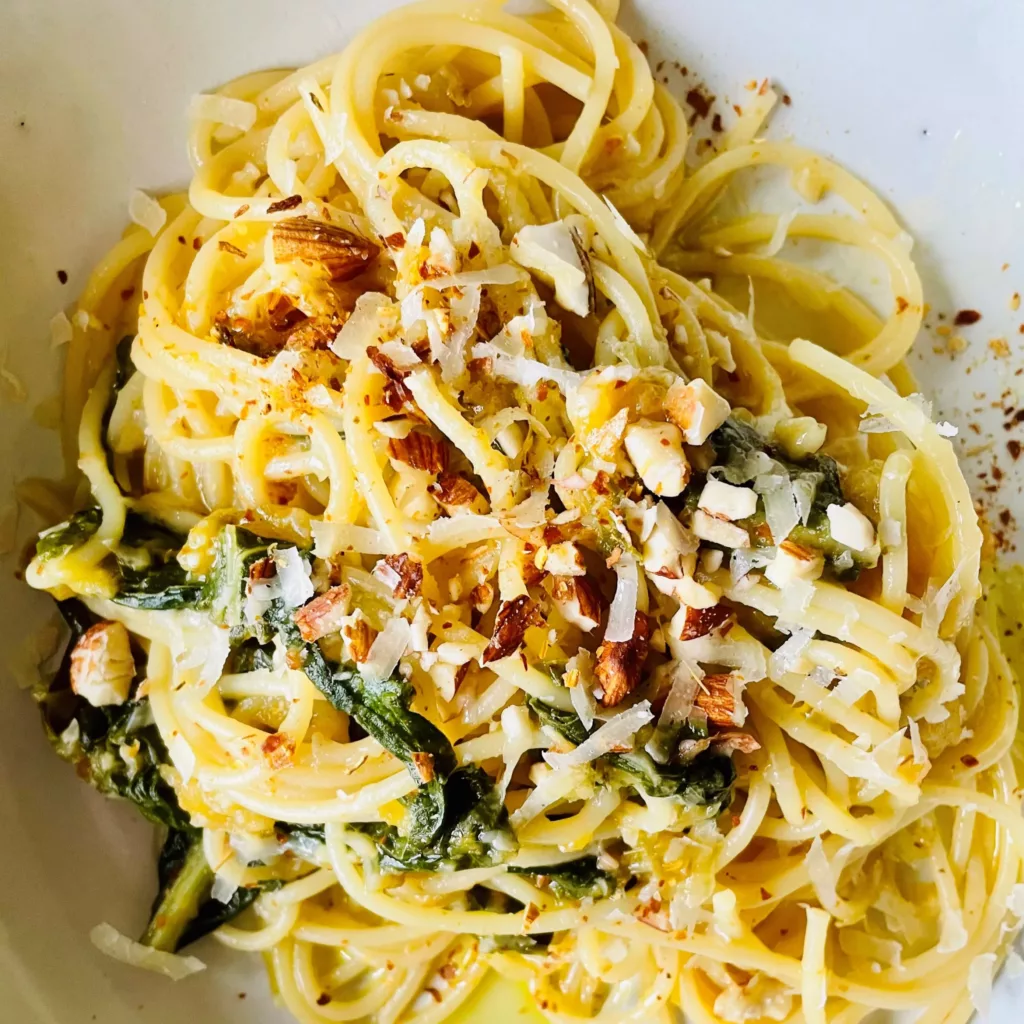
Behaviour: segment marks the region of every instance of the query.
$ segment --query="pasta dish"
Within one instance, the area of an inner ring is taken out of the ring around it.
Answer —
[[[64,444],[74,474],[51,492],[64,520],[41,532],[26,580],[55,596],[72,640],[38,699],[54,748],[100,791],[129,800],[165,833],[150,924],[138,939],[99,923],[91,939],[114,957],[180,978],[203,967],[191,944],[204,935],[265,956],[275,997],[298,1021],[433,1024],[454,1018],[490,973],[528,987],[538,1012],[552,1022],[698,1021],[856,1024],[874,1011],[920,1011],[919,1024],[966,1021],[985,1001],[1024,916],[1018,693],[980,584],[989,549],[951,443],[904,364],[925,310],[908,236],[869,188],[821,155],[761,136],[777,93],[753,82],[714,126],[690,116],[649,69],[644,48],[615,25],[617,0],[552,0],[543,13],[512,15],[496,0],[429,0],[382,16],[339,53],[296,71],[255,72],[192,100],[188,192],[131,198],[131,226],[95,270],[75,310],[52,324],[65,353]],[[879,267],[892,293],[884,310],[807,257],[828,248]],[[789,184],[790,207],[757,206],[751,184],[768,177]]]

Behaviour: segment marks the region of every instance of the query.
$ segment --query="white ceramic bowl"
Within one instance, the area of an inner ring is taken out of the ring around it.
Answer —
[[[942,415],[960,424],[963,450],[992,446],[967,457],[968,480],[995,510],[1024,511],[1020,490],[1024,477],[1007,454],[1000,411],[988,407],[1007,388],[1006,406],[1023,397],[1021,316],[1010,309],[1011,294],[1024,289],[1024,124],[1020,107],[1024,92],[1024,5],[1005,0],[861,0],[856,4],[744,0],[639,0],[622,15],[627,29],[650,44],[653,61],[674,57],[720,95],[740,100],[744,82],[769,75],[793,100],[772,122],[772,134],[790,135],[837,158],[893,203],[912,235],[933,316],[972,307],[984,318],[963,332],[970,348],[954,359],[932,353],[944,339],[924,332],[914,362]],[[304,63],[340,48],[367,19],[395,3],[336,0],[5,0],[0,7],[0,290],[0,339],[6,343],[6,366],[28,386],[28,400],[16,403],[0,382],[0,522],[11,514],[6,497],[19,477],[57,469],[56,436],[35,425],[32,410],[55,389],[61,367],[49,349],[47,321],[76,295],[93,263],[126,223],[126,199],[133,188],[164,189],[187,181],[184,113],[191,95],[251,69]],[[89,945],[88,930],[101,919],[135,933],[144,920],[153,885],[153,840],[129,807],[114,805],[87,789],[48,749],[30,699],[16,684],[31,659],[27,639],[52,612],[48,601],[16,582],[17,551],[6,556],[0,582],[0,880],[0,1021],[47,1024],[284,1021],[270,1002],[260,962],[206,943],[201,952],[212,969],[177,986],[106,960]],[[990,1020],[1003,1024],[1019,1021],[1023,983],[1002,978]],[[1007,474],[1000,493],[984,494],[977,477],[996,460]],[[999,359],[986,344],[994,337],[1007,338],[1012,353]],[[685,95],[687,79],[666,63],[668,83]],[[22,541],[40,526],[25,513],[18,524]]]

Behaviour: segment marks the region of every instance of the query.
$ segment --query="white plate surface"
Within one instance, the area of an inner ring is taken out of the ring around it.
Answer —
[[[1001,408],[1024,400],[1022,313],[1010,310],[1012,292],[1024,292],[1024,61],[1024,6],[1007,0],[862,0],[855,4],[801,0],[639,0],[624,11],[623,23],[636,36],[650,41],[653,60],[676,59],[728,102],[742,102],[743,82],[768,76],[792,97],[770,129],[836,157],[893,203],[911,234],[933,316],[970,307],[984,316],[963,333],[970,347],[956,358],[932,353],[944,339],[924,331],[917,368],[942,415],[960,425],[963,450],[979,449],[967,459],[969,481],[993,509],[1023,514],[1022,473],[1007,453]],[[93,263],[122,229],[132,188],[165,189],[187,181],[184,113],[191,95],[251,69],[307,62],[343,46],[357,29],[394,0],[88,0],[5,0],[0,7],[0,332],[8,365],[29,387],[27,402],[0,399],[0,507],[19,476],[55,468],[56,442],[32,421],[32,409],[53,392],[60,368],[48,345],[48,319],[75,297]],[[0,1022],[60,1024],[149,1024],[284,1021],[270,1004],[260,962],[206,943],[201,952],[213,969],[177,987],[100,958],[86,939],[91,925],[106,919],[131,933],[140,927],[152,893],[153,841],[129,808],[111,805],[79,783],[49,751],[29,699],[15,682],[27,660],[26,636],[49,616],[48,602],[13,580],[17,556],[6,556],[0,574],[0,962]],[[998,1024],[1019,1022],[1024,983],[1002,978],[990,1019]],[[663,72],[681,97],[693,83],[667,62]],[[995,461],[1006,475],[998,493],[984,493]],[[1010,355],[997,356],[988,342],[1006,338]],[[23,537],[40,525],[22,516]],[[68,271],[68,285],[58,284],[57,269]]]

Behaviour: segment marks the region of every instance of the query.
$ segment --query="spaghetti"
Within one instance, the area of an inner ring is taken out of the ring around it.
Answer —
[[[54,594],[79,637],[42,701],[56,746],[105,791],[127,796],[169,829],[156,914],[140,946],[106,928],[95,937],[112,953],[181,975],[196,962],[169,956],[208,930],[229,947],[266,953],[276,994],[297,1020],[432,1024],[452,1017],[490,970],[527,984],[550,1021],[669,1021],[680,1004],[695,1021],[859,1022],[874,1010],[923,1010],[919,1022],[964,1022],[1017,932],[1024,909],[1016,684],[979,604],[983,536],[951,444],[922,407],[903,362],[922,320],[922,289],[897,220],[866,186],[819,155],[758,136],[776,96],[764,84],[727,132],[695,146],[683,112],[615,21],[616,1],[552,0],[547,13],[516,17],[493,0],[428,0],[380,18],[340,53],[299,71],[250,74],[193,104],[191,187],[148,207],[95,271],[73,317],[65,380],[65,445],[84,477],[73,517],[42,535],[27,580]],[[882,261],[894,293],[884,317],[850,290],[790,257],[801,238],[848,248]],[[786,174],[810,212],[730,216],[728,198],[754,167]],[[847,212],[813,212],[826,195]]]

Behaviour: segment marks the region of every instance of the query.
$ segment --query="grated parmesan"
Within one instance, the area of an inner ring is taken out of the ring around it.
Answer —
[[[544,759],[555,769],[568,768],[589,763],[604,754],[622,747],[630,748],[635,733],[653,718],[649,701],[643,700],[633,707],[616,715],[600,727],[580,745],[570,752],[564,754],[545,752]]]
[[[128,210],[130,218],[134,223],[142,227],[155,237],[164,226],[167,220],[167,213],[157,200],[140,190],[135,190],[129,198]]]
[[[90,931],[90,939],[93,945],[104,954],[125,964],[158,973],[177,981],[205,969],[205,963],[194,956],[185,956],[164,952],[131,940],[108,923],[101,923]]]

